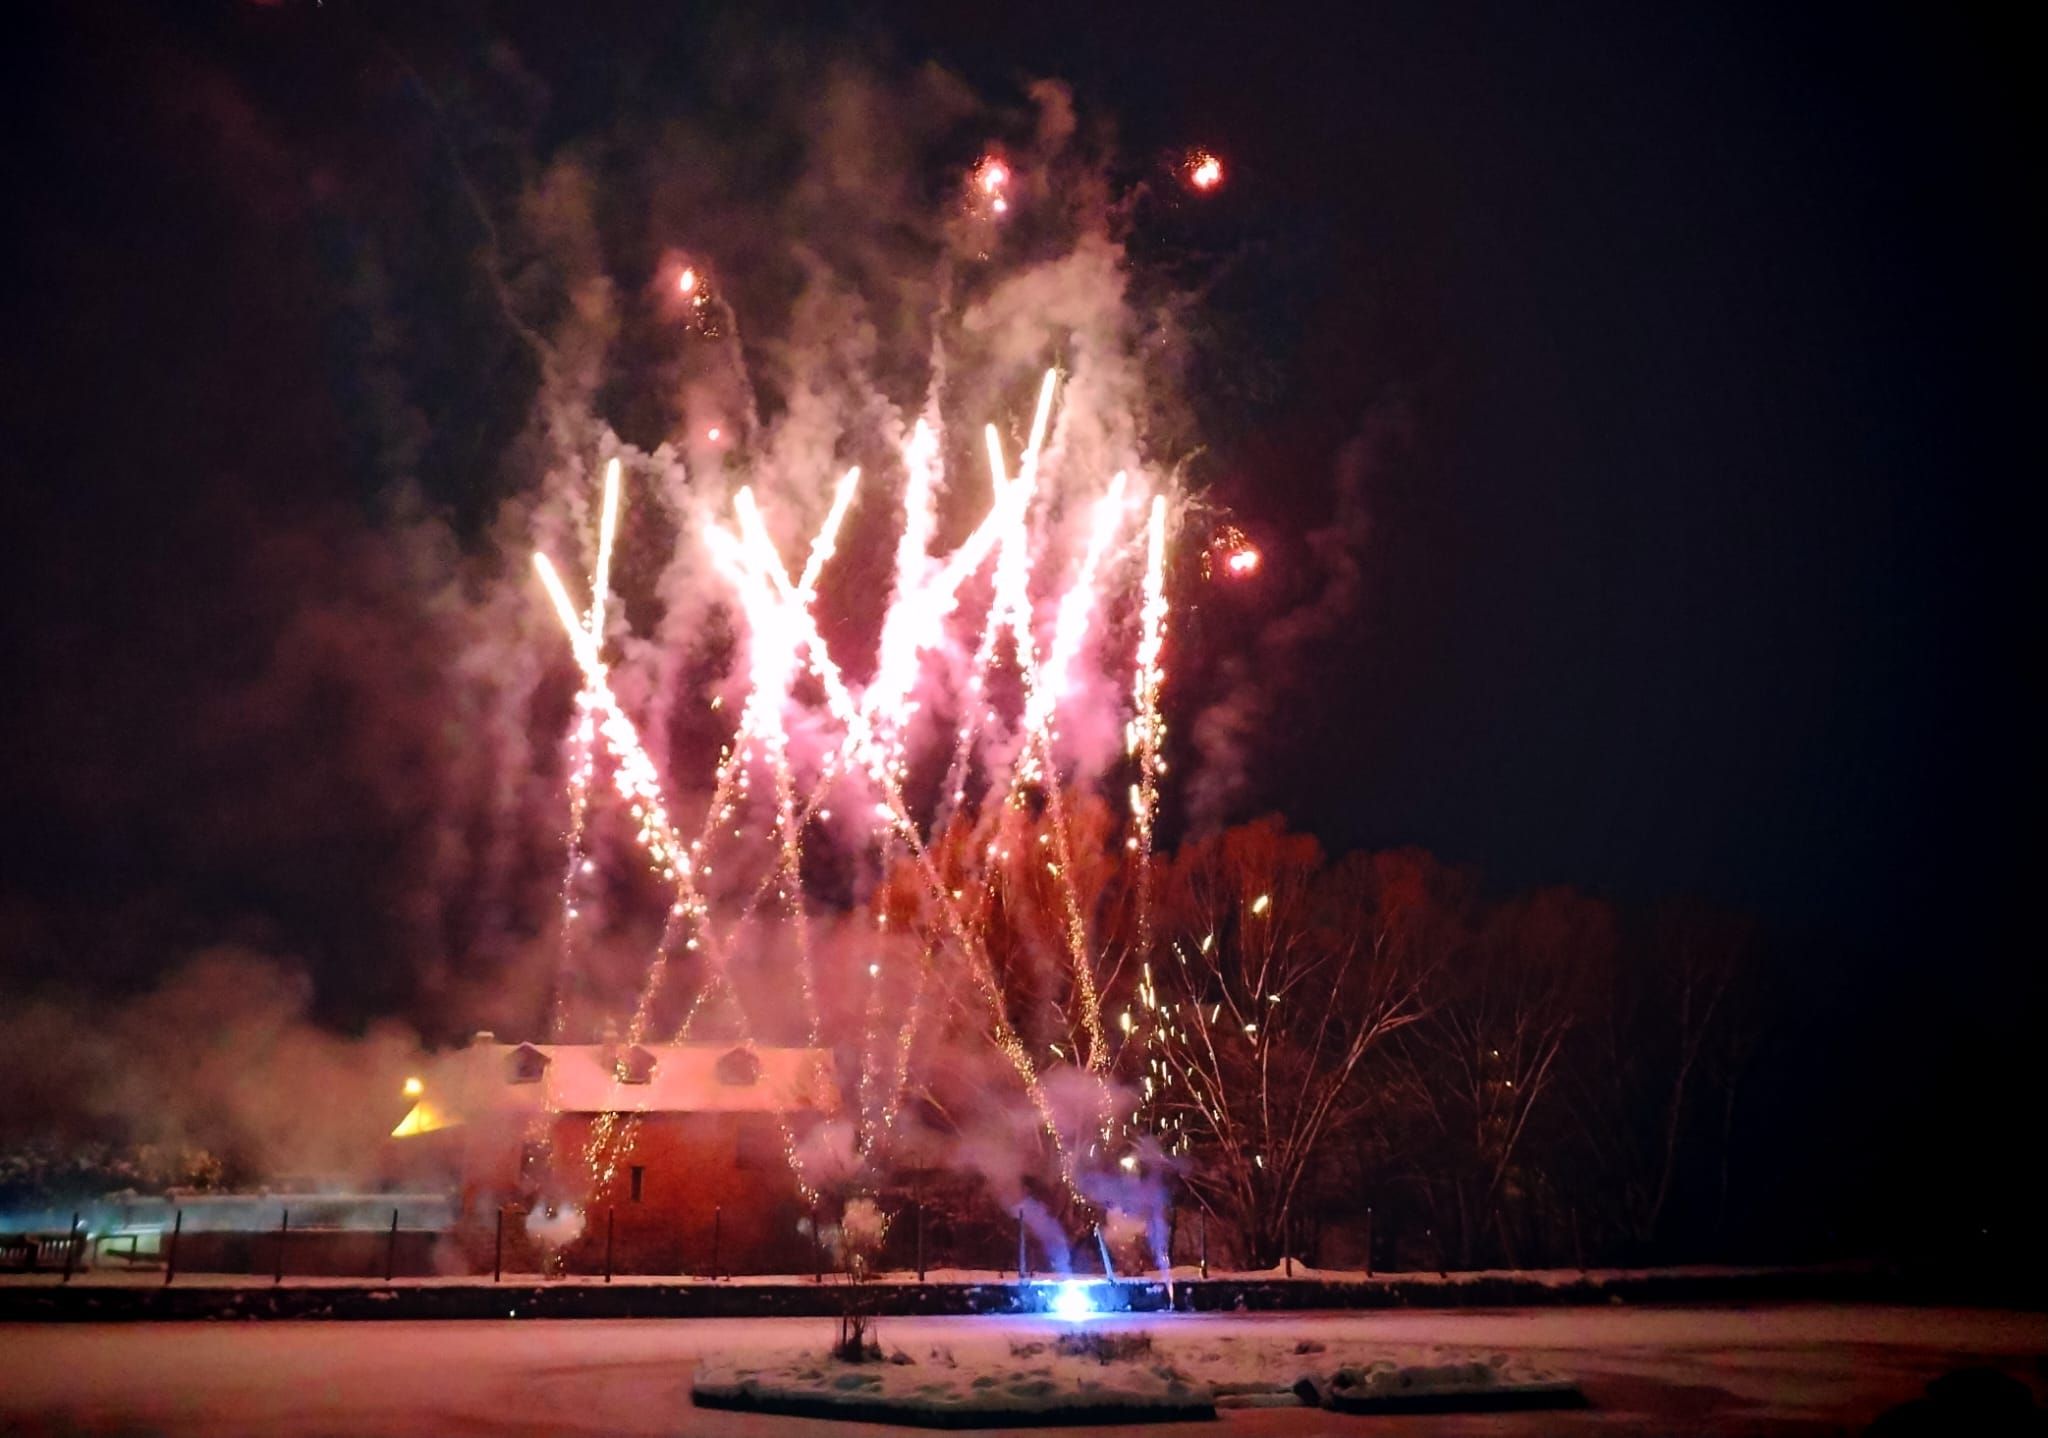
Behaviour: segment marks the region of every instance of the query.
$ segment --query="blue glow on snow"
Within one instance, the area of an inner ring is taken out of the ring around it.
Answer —
[[[1049,1310],[1055,1317],[1070,1323],[1082,1322],[1096,1315],[1098,1311],[1088,1292],[1088,1285],[1081,1281],[1067,1281],[1060,1284],[1049,1305]]]

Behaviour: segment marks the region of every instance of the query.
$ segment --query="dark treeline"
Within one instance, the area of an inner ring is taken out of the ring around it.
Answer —
[[[2010,1137],[1986,1139],[2011,1093],[1944,1089],[1934,1009],[1902,1041],[1885,974],[1723,910],[1683,900],[1626,905],[1561,886],[1503,895],[1417,847],[1334,857],[1275,817],[1191,840],[1157,863],[1150,925],[1134,925],[1131,866],[1120,844],[1095,847],[1081,889],[1095,898],[1107,986],[1102,1007],[1153,1170],[1173,1187],[1177,1255],[1184,1260],[1197,1211],[1217,1262],[1419,1269],[1721,1262],[1809,1262],[1858,1257],[2030,1263],[2036,1240],[2020,1220]],[[1059,992],[1051,890],[1009,896],[989,940],[1014,1010],[1049,1014],[1038,1044],[1083,1043],[1073,994]],[[1085,1235],[1087,1214],[1061,1216]]]

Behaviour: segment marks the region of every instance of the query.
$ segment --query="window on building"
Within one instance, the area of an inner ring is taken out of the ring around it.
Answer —
[[[508,1082],[514,1084],[528,1084],[541,1082],[549,1062],[548,1056],[531,1044],[522,1044],[508,1056]]]
[[[632,1165],[629,1169],[630,1201],[635,1203],[642,1202],[645,1171],[645,1165]]]
[[[721,1056],[715,1065],[715,1075],[720,1083],[731,1086],[751,1086],[759,1079],[761,1068],[760,1060],[752,1050],[745,1048],[735,1048]]]
[[[651,1083],[656,1065],[654,1055],[644,1047],[635,1045],[620,1054],[615,1063],[615,1077],[620,1083],[635,1084]]]

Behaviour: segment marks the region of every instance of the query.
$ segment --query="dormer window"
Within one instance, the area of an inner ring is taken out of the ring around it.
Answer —
[[[644,1047],[634,1045],[618,1055],[614,1065],[614,1076],[618,1082],[628,1084],[646,1084],[651,1082],[656,1065],[655,1056]]]
[[[508,1056],[507,1079],[510,1084],[532,1084],[541,1082],[550,1061],[548,1057],[532,1044],[522,1044]]]
[[[715,1066],[715,1076],[720,1083],[730,1086],[741,1087],[751,1086],[758,1081],[761,1069],[760,1060],[752,1050],[744,1048],[734,1048],[720,1057]]]

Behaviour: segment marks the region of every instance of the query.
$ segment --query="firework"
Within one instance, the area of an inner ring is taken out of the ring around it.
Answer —
[[[1074,878],[1075,854],[1063,798],[1061,711],[1082,688],[1074,678],[1119,580],[1137,577],[1137,642],[1128,685],[1131,843],[1140,875],[1140,944],[1147,942],[1149,869],[1166,732],[1161,716],[1168,505],[1165,493],[1150,494],[1135,563],[1118,563],[1140,475],[1106,475],[1077,525],[1077,552],[1062,557],[1051,543],[1044,469],[1059,378],[1046,372],[1013,474],[997,427],[983,432],[991,492],[988,511],[951,553],[932,555],[937,495],[946,482],[937,426],[919,422],[903,446],[902,527],[870,680],[857,685],[822,636],[817,611],[848,514],[863,484],[859,468],[842,473],[794,575],[785,564],[753,488],[737,489],[728,522],[707,524],[697,536],[730,590],[744,640],[745,702],[716,769],[697,838],[681,837],[655,766],[613,693],[604,656],[604,625],[620,508],[620,464],[608,464],[589,606],[580,612],[545,554],[534,563],[583,676],[571,754],[572,855],[565,887],[565,932],[574,918],[583,818],[602,772],[632,815],[647,861],[674,893],[669,921],[634,1013],[632,1039],[638,1042],[666,973],[671,938],[706,960],[705,983],[690,1004],[685,1030],[714,988],[734,1008],[744,1036],[755,1027],[724,959],[740,926],[770,912],[787,933],[810,1046],[824,1045],[804,886],[804,835],[812,818],[845,799],[874,816],[870,861],[883,873],[903,863],[922,892],[913,926],[922,951],[902,1023],[884,1022],[890,973],[871,961],[861,1020],[857,1139],[865,1150],[885,1141],[906,1090],[933,966],[959,963],[987,1008],[986,1028],[1018,1077],[1076,1198],[1079,1135],[1062,1131],[1042,1080],[1045,1063],[1071,1061],[1105,1085],[1112,1057],[1088,912]],[[1015,1024],[988,945],[995,895],[1025,872],[1027,851],[1052,882],[1073,989],[1073,1044],[1041,1060]],[[904,795],[913,719],[947,667],[925,664],[957,634],[962,589],[986,572],[989,596],[959,699],[952,763],[937,812],[919,815]],[[624,1135],[610,1123],[594,1131],[585,1156],[597,1182],[614,1171]],[[961,825],[981,869],[964,873],[934,852],[942,828]],[[714,903],[703,885],[729,850],[743,884]],[[992,159],[977,172],[976,189],[998,198],[1009,171]],[[998,674],[1013,674],[1021,700],[1011,709],[995,699]],[[787,1130],[784,1149],[801,1190],[814,1194]],[[1058,594],[1042,617],[1033,591]],[[1060,494],[1071,500],[1078,478],[1061,475]],[[1026,851],[1028,825],[1038,825],[1035,850]]]
[[[997,216],[1004,215],[1010,208],[1006,192],[1014,174],[1007,163],[998,156],[991,154],[983,157],[972,170],[969,177],[969,190],[971,203],[985,208],[988,213]]]
[[[1213,192],[1220,187],[1224,179],[1224,168],[1220,159],[1213,153],[1204,149],[1197,149],[1189,153],[1183,160],[1181,169],[1187,183],[1197,191],[1205,193]]]
[[[1242,530],[1233,525],[1224,525],[1216,531],[1201,559],[1204,578],[1223,577],[1233,579],[1247,578],[1259,572],[1263,562],[1262,553],[1249,539]]]

